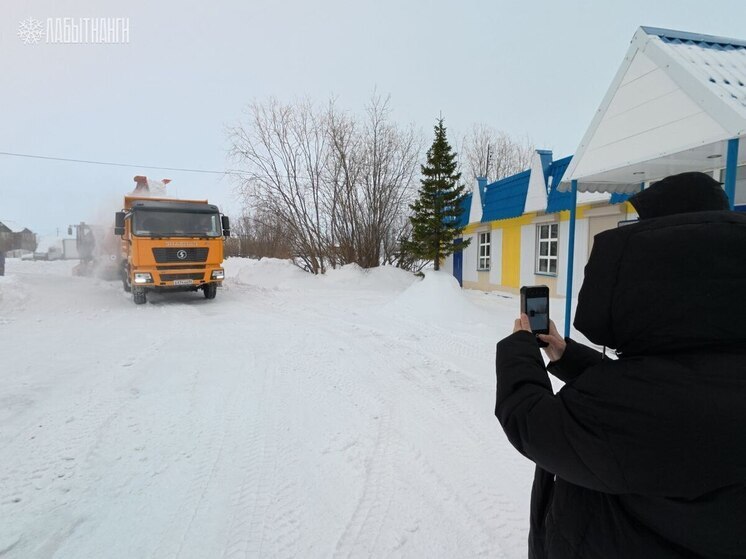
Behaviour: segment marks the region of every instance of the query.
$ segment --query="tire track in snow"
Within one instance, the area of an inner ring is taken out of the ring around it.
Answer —
[[[394,485],[392,467],[394,462],[392,454],[392,410],[382,406],[383,411],[379,416],[377,436],[373,450],[366,461],[364,485],[362,492],[335,546],[333,557],[348,557],[361,554],[373,554],[380,538],[383,526],[387,519],[393,499]]]
[[[303,489],[293,477],[293,469],[297,470],[298,430],[293,422],[293,411],[286,408],[286,397],[299,391],[297,373],[303,369],[305,349],[296,339],[289,339],[280,354],[263,350],[257,365],[263,376],[256,407],[245,427],[249,434],[239,459],[243,478],[235,494],[227,541],[223,553],[223,558],[252,557],[297,557],[301,523],[298,512],[302,507]],[[265,334],[268,327],[276,331],[277,339],[282,339],[289,329],[298,328],[295,321],[273,315],[264,322]]]
[[[453,396],[443,389],[451,386],[436,381],[432,371],[455,371],[451,362],[446,363],[431,357],[434,353],[450,355],[454,353],[474,359],[475,352],[479,351],[478,344],[471,344],[443,335],[443,329],[436,326],[421,328],[417,335],[417,344],[402,338],[395,339],[390,330],[387,334],[367,324],[363,331],[369,334],[364,338],[354,337],[344,341],[353,344],[355,355],[364,356],[369,368],[374,364],[383,370],[392,368],[392,362],[382,360],[381,356],[396,355],[403,360],[396,365],[401,377],[414,387],[418,395],[424,395],[425,399],[414,403],[409,409],[424,426],[431,419],[432,409],[438,409],[438,414],[450,424],[458,426],[463,436],[454,438],[448,452],[464,457],[464,465],[484,462],[484,456],[480,450],[486,443],[485,430],[477,428],[466,411],[455,404]],[[473,480],[460,488],[460,493],[447,484],[434,468],[425,466],[428,479],[437,481],[438,492],[447,495],[447,499],[457,504],[464,516],[471,519],[470,524],[478,529],[476,552],[477,556],[491,556],[496,548],[501,549],[503,557],[512,557],[517,550],[505,545],[504,541],[516,541],[516,532],[525,535],[528,521],[524,514],[518,513],[511,501],[502,493],[490,495]],[[368,498],[370,484],[376,485],[375,475],[366,480],[364,495],[336,547],[336,555],[353,554],[355,540],[349,545],[350,535],[360,516],[358,509],[365,509],[373,499]],[[336,337],[349,336],[350,330],[326,326],[326,330],[334,333]],[[385,386],[380,393],[387,395],[386,401],[396,401],[396,390]],[[506,458],[508,463],[523,467],[519,456],[512,451]],[[327,314],[326,324],[339,324],[340,318]],[[373,553],[379,550],[368,546],[357,551]],[[351,330],[361,330],[357,324],[347,321]],[[422,465],[424,459],[419,452],[414,452],[420,459],[417,463]],[[428,401],[433,405],[429,408],[425,405]],[[405,463],[399,457],[397,464]]]
[[[273,439],[272,433],[267,433],[264,428],[266,397],[268,393],[268,374],[265,373],[260,392],[256,409],[251,412],[249,421],[246,425],[249,435],[244,443],[240,463],[244,472],[242,481],[232,506],[233,515],[229,523],[228,539],[222,557],[233,559],[239,557],[259,556],[262,544],[261,538],[264,528],[264,513],[269,505],[271,481],[266,479],[267,473],[273,471],[271,440]]]
[[[212,386],[219,390],[220,403],[212,402],[210,394],[197,395],[204,377],[212,374],[211,368],[198,369],[192,379],[189,390],[189,408],[185,415],[190,425],[189,432],[194,433],[188,455],[197,459],[188,483],[189,490],[183,495],[168,527],[162,531],[159,542],[152,554],[152,558],[179,557],[186,553],[189,539],[195,535],[194,527],[198,517],[210,504],[213,489],[221,482],[226,482],[224,470],[230,466],[234,453],[234,444],[237,449],[243,441],[244,411],[243,406],[250,392],[250,377],[243,371],[225,372],[214,380]],[[236,360],[249,370],[256,369],[256,357],[254,352],[249,352],[248,362],[244,362],[240,357]],[[203,414],[214,408],[217,412],[205,417],[197,411],[201,409]],[[241,350],[238,355],[242,357],[247,353]],[[216,353],[220,353],[219,348],[212,348]],[[200,310],[193,311],[200,314]]]

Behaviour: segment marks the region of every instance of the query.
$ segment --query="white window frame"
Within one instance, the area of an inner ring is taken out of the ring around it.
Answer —
[[[482,232],[478,232],[477,237],[477,271],[489,271],[491,262],[491,231],[484,231]]]
[[[559,222],[538,224],[536,231],[536,243],[535,274],[540,275],[552,276],[556,277],[558,275],[559,263],[558,257],[559,247]],[[546,246],[546,249],[542,255],[542,246]],[[542,230],[546,231],[546,235],[542,237]],[[554,266],[554,271],[552,271],[552,263]],[[551,250],[554,246],[554,251]]]

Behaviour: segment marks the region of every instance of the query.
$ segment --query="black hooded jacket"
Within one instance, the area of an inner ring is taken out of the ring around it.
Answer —
[[[594,343],[617,349],[620,359],[602,359],[600,353],[570,340],[561,361],[549,365],[549,371],[567,384],[554,396],[534,335],[522,330],[497,343],[497,416],[513,446],[538,465],[532,495],[529,556],[533,558],[746,558],[746,257],[746,215],[728,211],[707,211],[657,217],[596,235],[579,298],[574,326]]]

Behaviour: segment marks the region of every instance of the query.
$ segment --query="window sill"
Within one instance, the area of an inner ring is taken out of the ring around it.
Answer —
[[[489,272],[490,270],[490,268],[477,268],[476,272]]]
[[[557,277],[558,275],[557,273],[541,272],[534,272],[534,275],[540,276],[553,277]]]

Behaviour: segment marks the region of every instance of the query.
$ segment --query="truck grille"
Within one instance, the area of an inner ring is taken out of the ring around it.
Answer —
[[[199,280],[204,279],[204,273],[197,273],[179,274],[173,273],[175,274],[160,274],[160,281],[171,281],[184,279]]]
[[[180,265],[166,265],[156,266],[156,270],[171,271],[184,270],[188,269],[201,270],[207,269],[205,264],[182,264]]]
[[[171,263],[194,262],[205,262],[207,259],[208,251],[208,247],[200,247],[196,248],[153,248],[153,252],[156,263]],[[179,258],[178,254],[182,253],[186,253],[185,258]]]

